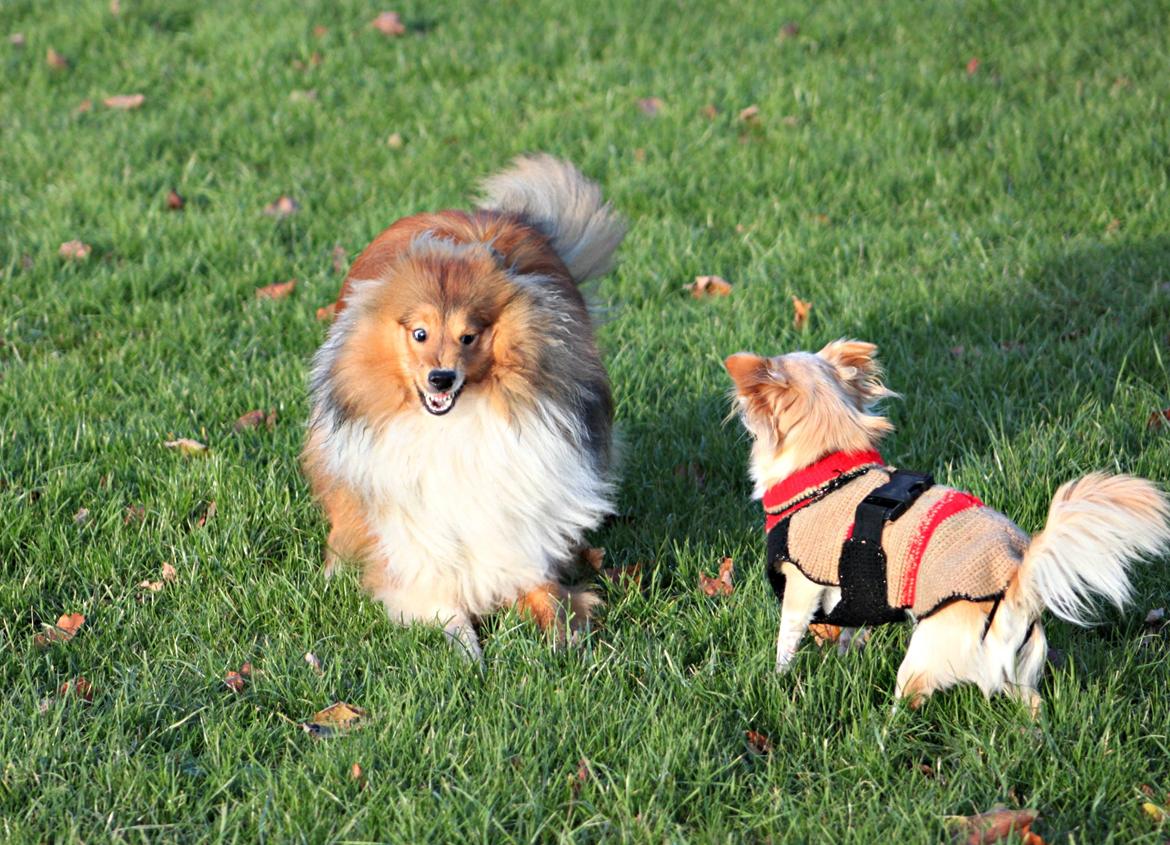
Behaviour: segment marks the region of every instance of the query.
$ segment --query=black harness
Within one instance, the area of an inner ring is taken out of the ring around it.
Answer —
[[[880,540],[886,524],[901,517],[919,497],[935,483],[931,475],[895,469],[888,482],[869,493],[857,507],[852,535],[843,545],[838,572],[838,584],[842,598],[829,615],[819,608],[813,621],[847,627],[856,627],[866,624],[881,624],[905,620],[905,609],[890,607],[887,600],[887,557]],[[766,574],[778,601],[783,604],[785,579],[779,564],[791,560],[788,547],[789,523],[796,511],[773,526],[767,537]],[[865,472],[843,476],[804,499],[800,504],[813,504]]]

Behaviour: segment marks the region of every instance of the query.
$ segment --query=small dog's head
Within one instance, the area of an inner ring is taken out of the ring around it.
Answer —
[[[893,427],[887,419],[872,410],[883,398],[897,396],[883,385],[881,368],[874,357],[876,345],[859,341],[841,340],[829,343],[817,353],[797,352],[768,359],[748,352],[728,356],[724,364],[734,384],[732,404],[764,457],[775,459],[782,454],[810,462],[831,451],[853,451],[873,448]]]

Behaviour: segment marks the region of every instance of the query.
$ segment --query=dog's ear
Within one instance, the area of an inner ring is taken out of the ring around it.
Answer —
[[[741,393],[748,393],[763,384],[774,380],[774,375],[769,372],[768,359],[751,353],[742,352],[731,355],[724,360],[724,365],[736,388]]]
[[[868,342],[842,339],[829,343],[816,354],[834,366],[838,377],[844,387],[856,397],[860,406],[864,408],[884,398],[896,396],[893,392],[888,390],[882,382],[882,369],[875,357],[877,346]]]

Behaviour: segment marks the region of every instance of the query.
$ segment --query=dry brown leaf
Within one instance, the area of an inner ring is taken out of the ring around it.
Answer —
[[[763,734],[752,730],[747,730],[745,733],[748,749],[753,755],[762,756],[769,754],[773,750],[773,745],[770,739]]]
[[[90,510],[82,506],[75,514],[73,518],[74,522],[79,526],[84,525],[90,520]]]
[[[713,578],[701,573],[699,577],[700,588],[707,596],[724,595],[731,595],[734,590],[733,582],[734,570],[733,558],[729,557],[724,557],[721,562],[717,576]]]
[[[956,833],[955,841],[967,845],[985,845],[1002,841],[1018,842],[1022,840],[1029,845],[1044,845],[1043,841],[1038,835],[1031,833],[1030,828],[1039,815],[1035,810],[1011,810],[1001,809],[967,817],[957,817],[962,826]]]
[[[51,69],[59,71],[67,69],[70,65],[69,60],[55,50],[50,46],[46,51],[46,62]]]
[[[127,506],[124,512],[124,524],[139,523],[145,521],[146,511],[144,505],[136,503]]]
[[[317,674],[322,675],[323,671],[322,665],[316,655],[311,652],[306,652],[303,658],[305,661]]]
[[[65,697],[71,695],[75,696],[87,702],[92,702],[94,694],[92,685],[83,676],[79,676],[71,681],[66,681],[59,687],[58,692],[60,696]]]
[[[693,298],[700,299],[706,297],[724,297],[730,295],[732,291],[732,285],[720,276],[710,275],[696,276],[692,284],[683,285],[683,289],[689,291]]]
[[[121,12],[120,0],[110,0],[109,7],[111,15],[115,16],[119,16]]]
[[[1121,221],[1113,217],[1107,225],[1105,229],[1106,234],[1113,234],[1117,232],[1121,229]]]
[[[363,778],[363,770],[359,763],[355,762],[351,765],[350,774],[351,779],[355,781],[361,781]]]
[[[1147,420],[1147,428],[1150,430],[1160,430],[1170,426],[1170,408],[1160,410],[1151,412]]]
[[[592,775],[590,764],[587,758],[581,757],[578,764],[578,769],[575,775],[569,775],[568,779],[570,790],[572,800],[576,800],[579,796],[582,787],[590,780]]]
[[[295,279],[280,283],[274,283],[258,288],[255,293],[256,299],[262,299],[277,300],[286,298],[294,291],[297,281]]]
[[[66,643],[73,639],[86,620],[85,616],[78,613],[61,615],[54,626],[44,625],[44,632],[34,637],[34,644],[40,647],[46,647],[53,643]]]
[[[110,108],[121,110],[133,110],[142,106],[145,101],[145,96],[139,92],[134,94],[114,95],[103,100],[103,104]]]
[[[148,579],[139,582],[138,587],[152,593],[156,593],[162,590],[164,586],[164,581],[151,581]]]
[[[741,122],[752,124],[758,123],[760,118],[760,108],[754,104],[745,108],[740,111],[738,117]]]
[[[387,138],[386,143],[389,148],[397,150],[404,148],[404,137],[398,132],[392,132]]]
[[[1142,811],[1156,824],[1160,824],[1170,818],[1170,811],[1152,802],[1147,801],[1142,803]]]
[[[807,326],[809,315],[813,306],[811,302],[803,301],[793,294],[792,298],[794,313],[794,327],[798,330],[802,330]]]
[[[205,527],[208,522],[213,519],[217,512],[217,506],[216,501],[212,500],[197,507],[191,516],[194,527],[200,528]]]
[[[718,107],[714,103],[709,103],[700,110],[701,115],[707,119],[713,121],[718,117],[719,113]]]
[[[601,570],[601,574],[604,579],[615,584],[619,584],[624,580],[631,580],[640,589],[642,581],[642,565],[639,561],[629,565],[618,567],[608,567]]]
[[[225,676],[223,680],[226,687],[234,693],[238,694],[243,692],[246,686],[246,675],[241,671],[229,671]]]
[[[92,111],[93,105],[92,99],[86,98],[79,103],[75,110],[75,114],[84,114]]]
[[[164,562],[161,568],[162,579],[166,582],[174,582],[177,578],[177,572],[174,566],[168,562]]]
[[[264,214],[278,218],[285,218],[294,214],[300,210],[300,206],[297,201],[286,195],[282,195],[278,199],[264,207]]]
[[[314,25],[312,32],[313,36],[318,39],[323,38],[327,35],[329,31],[328,28],[322,25]]]
[[[980,59],[976,57],[971,57],[966,64],[966,72],[967,76],[974,76],[978,71],[981,65]]]
[[[348,257],[346,249],[339,244],[334,246],[331,252],[332,268],[335,273],[344,273],[348,267]]]
[[[336,302],[320,307],[316,310],[316,320],[324,322],[331,322],[336,316],[338,304]]]
[[[841,635],[842,628],[839,626],[821,623],[815,623],[808,626],[809,631],[813,635],[816,646],[821,647],[827,643],[834,643],[838,641]]]
[[[640,111],[645,115],[649,117],[656,117],[662,109],[664,105],[663,101],[657,97],[640,98],[636,103]]]
[[[59,256],[66,259],[79,261],[88,258],[92,250],[91,246],[79,240],[71,240],[61,244],[59,248]]]
[[[405,34],[406,30],[398,13],[392,12],[381,12],[371,23],[372,27],[387,36],[400,36]]]
[[[184,210],[185,204],[185,200],[176,190],[172,189],[167,194],[165,202],[168,209],[174,211]]]
[[[270,431],[274,429],[277,420],[277,416],[275,410],[270,410],[267,412],[258,409],[247,412],[239,417],[235,422],[233,427],[236,432],[257,428],[263,425]]]
[[[310,721],[301,724],[302,729],[316,737],[323,738],[332,736],[343,731],[359,728],[369,714],[364,709],[342,702],[337,702],[316,713]]]
[[[178,451],[185,456],[201,456],[206,454],[209,450],[206,445],[196,440],[189,438],[178,438],[177,440],[164,441],[164,446]]]

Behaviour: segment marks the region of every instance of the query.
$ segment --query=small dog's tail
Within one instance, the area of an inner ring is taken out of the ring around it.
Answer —
[[[613,256],[625,233],[625,225],[610,205],[603,200],[599,187],[566,162],[545,154],[517,157],[511,168],[486,179],[481,187],[483,195],[479,202],[481,208],[518,214],[549,239],[554,250],[567,267],[574,281],[578,283],[609,272],[613,266]]]
[[[1092,622],[1094,597],[1101,597],[1121,608],[1131,599],[1130,567],[1139,558],[1155,555],[1170,544],[1170,503],[1152,482],[1131,476],[1094,473],[1061,486],[1052,501],[1044,530],[1034,537],[1025,554],[1020,570],[1007,592],[1007,599],[1033,619],[1046,607],[1065,621],[1086,626]]]

